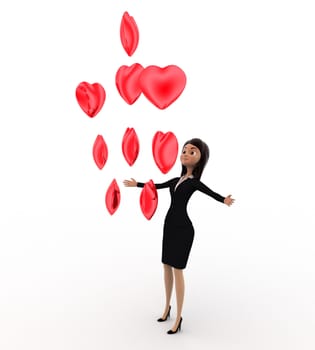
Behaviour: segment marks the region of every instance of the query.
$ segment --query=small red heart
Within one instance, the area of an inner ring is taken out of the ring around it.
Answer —
[[[139,81],[141,89],[146,98],[157,107],[161,109],[165,109],[177,99],[181,94],[185,87],[186,83],[186,76],[182,69],[174,65],[169,65],[169,66],[162,68],[155,66],[149,66],[144,69],[141,74]]]
[[[81,82],[76,89],[76,97],[79,104],[83,111],[90,117],[96,116],[103,106],[106,98],[106,94],[104,89],[101,84],[98,83],[90,84],[86,82]]]
[[[113,179],[113,180],[108,188],[108,189],[105,196],[105,202],[107,209],[112,216],[115,213],[119,206],[120,202],[120,190],[118,185],[116,179]]]
[[[151,180],[146,183],[145,183],[144,187],[141,192],[140,197],[140,204],[143,215],[149,220],[151,219],[155,212],[157,208],[158,202],[158,196],[157,191],[155,185],[152,180]]]
[[[108,156],[108,150],[107,145],[102,135],[98,135],[94,143],[93,148],[93,157],[95,162],[99,169],[101,169],[105,166]]]
[[[129,166],[132,166],[136,160],[138,156],[139,152],[139,140],[134,128],[127,128],[125,133],[123,137],[122,145],[122,149],[123,155]]]
[[[128,55],[130,56],[134,53],[137,48],[139,40],[139,31],[136,23],[133,17],[129,15],[130,14],[126,11],[123,15],[121,22],[120,31],[120,36],[122,45]]]
[[[140,64],[136,63],[129,67],[127,66],[121,66],[118,70],[116,74],[116,86],[122,98],[130,105],[134,103],[139,97],[142,92],[139,83],[139,78],[144,68]]]
[[[164,133],[158,130],[154,136],[152,143],[152,147],[153,157],[156,164],[162,173],[166,174],[173,166],[176,160],[178,152],[178,142],[176,136],[171,132]]]

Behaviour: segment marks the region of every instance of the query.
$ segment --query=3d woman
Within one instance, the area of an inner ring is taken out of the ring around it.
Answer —
[[[171,308],[170,303],[173,286],[173,274],[175,277],[175,282],[177,306],[177,315],[175,323],[172,328],[166,333],[173,334],[181,329],[182,317],[181,318],[184,296],[184,283],[183,270],[186,266],[188,260],[194,237],[194,229],[192,223],[187,214],[187,204],[191,196],[196,190],[200,191],[229,206],[233,204],[234,200],[230,195],[224,197],[219,194],[214,192],[200,181],[201,176],[205,166],[209,158],[209,149],[206,143],[196,137],[188,141],[184,144],[180,158],[182,165],[181,177],[177,177],[163,183],[155,184],[156,189],[169,188],[171,197],[171,203],[164,222],[162,249],[162,261],[164,269],[164,278],[166,298],[165,308],[162,317],[157,320],[160,322],[165,321],[169,318]],[[129,180],[124,180],[124,185],[128,187],[143,187],[144,183],[138,182],[134,179]]]

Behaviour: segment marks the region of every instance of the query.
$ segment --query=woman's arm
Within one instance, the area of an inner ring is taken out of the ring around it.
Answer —
[[[127,187],[137,187],[137,181],[133,178],[130,179],[132,180],[124,180],[123,182],[126,188]]]
[[[234,203],[234,199],[231,198],[231,195],[224,197],[221,195],[213,191],[208,187],[200,181],[195,181],[196,185],[195,185],[197,189],[198,190],[210,196],[218,201],[219,201],[229,206]]]
[[[126,187],[144,187],[145,183],[139,182],[138,183],[135,179],[131,178],[131,180],[124,180],[123,182]],[[162,183],[156,184],[155,185],[156,189],[161,189],[170,187],[175,178],[172,179]]]

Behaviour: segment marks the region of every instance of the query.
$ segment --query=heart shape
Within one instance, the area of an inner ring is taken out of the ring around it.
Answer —
[[[92,118],[92,117],[96,116],[103,106],[106,98],[106,93],[102,85],[98,83],[90,84],[87,82],[81,82],[76,89],[76,97],[79,104],[82,109],[88,116]]]
[[[136,23],[133,17],[129,15],[130,14],[126,11],[123,16],[121,21],[120,32],[120,36],[122,45],[129,57],[133,54],[137,48],[139,40],[139,31]]]
[[[119,187],[115,178],[113,180],[108,188],[106,192],[105,199],[105,204],[108,211],[112,216],[116,211],[118,208],[120,204],[120,200],[121,196]]]
[[[123,137],[122,145],[122,149],[123,155],[129,166],[132,166],[136,160],[138,156],[139,152],[139,140],[134,128],[127,128],[125,133]]]
[[[140,64],[136,63],[129,67],[124,65],[119,68],[116,74],[116,86],[119,93],[124,100],[130,105],[134,103],[139,97],[142,92],[139,83],[139,78],[144,68]]]
[[[141,192],[140,197],[140,205],[143,215],[149,220],[151,219],[155,212],[157,208],[158,202],[158,194],[155,185],[152,180],[149,180],[144,186]]]
[[[176,136],[171,132],[164,133],[159,131],[153,136],[152,147],[153,157],[156,164],[162,173],[166,174],[173,166],[176,160],[178,152],[178,142]]]
[[[107,161],[108,155],[108,150],[107,145],[102,135],[98,135],[94,143],[93,148],[93,152],[92,150],[94,160],[99,169],[102,169],[105,165]]]
[[[140,76],[139,82],[141,90],[148,100],[152,103],[157,107],[161,109],[165,109],[177,99],[181,94],[185,87],[186,83],[186,76],[182,69],[175,65],[170,65],[163,68],[156,66],[151,65],[145,68],[142,72]]]

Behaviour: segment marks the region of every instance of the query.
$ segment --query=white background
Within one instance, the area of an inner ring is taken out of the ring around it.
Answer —
[[[0,347],[5,350],[22,349],[192,349],[314,349],[315,304],[314,211],[314,96],[315,90],[314,9],[312,1],[97,1],[28,1],[0,2],[0,155],[1,165],[0,198]],[[181,146],[190,137],[200,137],[208,143],[212,156],[201,180],[221,195],[232,194],[236,201],[231,209],[200,193],[195,193],[189,204],[189,213],[195,227],[195,239],[185,276],[186,287],[182,332],[172,337],[164,333],[173,325],[176,308],[175,294],[171,321],[161,324],[155,322],[165,308],[162,266],[160,260],[163,219],[169,203],[168,189],[159,191],[159,207],[150,222],[142,215],[139,205],[140,189],[124,188],[121,181],[131,177],[144,182],[151,179],[159,183],[180,174],[179,160],[167,175],[162,174],[153,162],[151,144],[154,132],[174,131]],[[121,65],[135,64],[163,66],[176,63],[187,74],[187,85],[181,97],[165,110],[156,109],[143,95],[133,106],[126,105],[115,88],[115,73]],[[81,110],[75,98],[75,89],[81,81],[100,82],[107,91],[106,103],[100,113],[92,120]],[[120,43],[119,28],[124,10],[136,19],[140,33],[139,48],[132,57],[127,56]],[[121,154],[121,140],[127,127],[134,127],[140,139],[140,154],[134,166],[130,168]],[[117,212],[111,217],[104,206],[105,192],[114,177],[121,187],[121,203]],[[102,171],[97,168],[92,157],[92,147],[97,134],[102,134],[109,147],[108,162]]]

